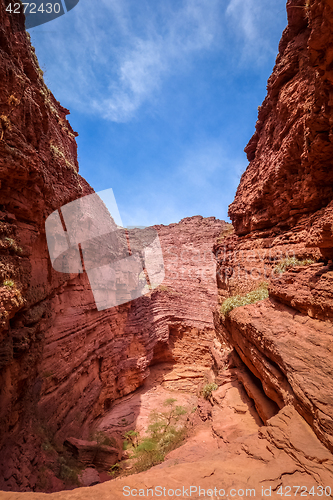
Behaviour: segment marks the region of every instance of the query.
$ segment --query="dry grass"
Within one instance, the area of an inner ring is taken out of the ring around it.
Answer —
[[[18,100],[14,95],[10,95],[10,97],[8,99],[8,103],[9,105],[16,106],[20,104],[19,98]]]
[[[64,161],[67,167],[75,172],[77,172],[77,171],[74,165],[67,160],[64,154],[58,147],[53,144],[50,144],[50,148],[51,152],[55,157],[60,158]]]
[[[8,116],[4,115],[1,115],[0,118],[1,133],[0,140],[1,141],[3,140],[4,132],[11,129],[11,122]]]
[[[234,234],[234,227],[231,225],[229,225],[224,231],[223,230],[219,236],[218,235],[217,242],[218,244],[221,243],[224,239],[233,234]]]

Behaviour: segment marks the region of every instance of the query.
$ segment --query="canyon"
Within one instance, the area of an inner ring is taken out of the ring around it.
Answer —
[[[160,486],[172,491],[163,496],[173,498],[177,489],[193,489],[191,498],[200,498],[199,486],[206,491],[217,487],[216,497],[224,498],[234,487],[241,498],[248,489],[254,489],[257,496],[278,498],[299,485],[298,495],[313,488],[314,495],[332,496],[333,480],[333,180],[332,176],[333,130],[333,0],[287,0],[288,26],[283,33],[274,70],[268,81],[267,96],[259,109],[255,132],[245,149],[249,162],[228,212],[233,226],[223,221],[195,216],[167,226],[155,226],[163,251],[165,278],[161,285],[140,298],[104,311],[97,311],[86,274],[60,274],[52,268],[47,249],[44,221],[54,210],[94,191],[78,173],[75,134],[66,118],[69,113],[47,89],[27,33],[22,30],[23,17],[9,18],[0,0],[0,22],[1,131],[0,254],[0,318],[0,499],[45,498],[45,491],[60,499],[124,498],[124,486],[140,495]],[[147,471],[106,481],[105,471],[125,457],[121,446],[125,431],[136,429],[143,435],[151,413],[171,397],[187,409],[189,433],[185,442],[166,456],[165,460]],[[81,481],[81,487],[64,491],[70,487],[59,475],[63,443],[79,454],[92,475]],[[255,292],[261,285],[268,287],[265,299],[221,313],[221,305],[230,298]],[[214,382],[217,387],[207,401],[201,396],[203,385]],[[112,438],[112,444],[100,445],[96,439],[99,432]]]

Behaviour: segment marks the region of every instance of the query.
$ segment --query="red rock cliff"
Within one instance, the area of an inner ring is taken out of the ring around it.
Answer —
[[[165,255],[166,279],[160,288],[134,302],[100,313],[96,311],[86,277],[57,275],[49,264],[44,231],[44,219],[57,207],[92,191],[77,174],[74,137],[62,109],[45,87],[26,36],[9,23],[0,4],[2,26],[0,70],[7,87],[1,90],[2,209],[1,242],[1,293],[2,319],[1,342],[1,433],[0,488],[20,491],[40,489],[38,471],[45,463],[45,426],[60,443],[67,437],[87,437],[93,419],[105,416],[116,400],[135,390],[149,376],[150,367],[167,362],[171,366],[164,383],[193,393],[200,377],[216,363],[219,369],[213,407],[199,408],[199,434],[160,465],[145,473],[79,491],[56,494],[55,498],[123,498],[122,485],[144,488],[162,484],[172,488],[200,484],[205,488],[252,488],[273,487],[273,498],[280,498],[277,488],[301,484],[309,487],[332,485],[333,472],[332,329],[333,307],[332,269],[326,264],[332,253],[331,104],[332,0],[313,0],[306,2],[295,0],[287,2],[289,23],[281,42],[277,64],[268,86],[268,95],[260,110],[256,133],[247,147],[250,162],[229,211],[237,233],[231,236],[223,222],[194,216],[175,225],[157,227]],[[221,302],[229,296],[254,290],[261,281],[269,281],[269,299],[234,309],[226,316],[215,313],[216,330],[225,347],[220,353],[213,347],[214,331],[212,316],[217,294],[210,250],[217,235],[218,283]],[[276,275],[274,270],[289,255],[308,262]],[[7,493],[3,498],[14,499],[27,494]],[[60,484],[50,484],[43,489],[60,489]]]
[[[39,472],[45,461],[45,437],[50,434],[61,444],[66,438],[88,436],[91,422],[109,409],[114,400],[136,390],[149,375],[149,366],[167,360],[188,366],[189,382],[198,380],[214,364],[210,349],[213,336],[213,310],[217,294],[211,250],[215,239],[225,227],[225,222],[199,217],[184,220],[178,225],[157,227],[165,256],[166,280],[161,288],[133,302],[101,312],[97,311],[86,275],[57,274],[53,269],[48,255],[45,232],[45,220],[56,208],[94,191],[78,173],[75,134],[66,118],[69,112],[58,103],[46,86],[28,35],[19,29],[23,22],[23,17],[9,18],[5,11],[5,0],[0,0],[0,6],[0,139],[0,256],[0,489],[23,490],[41,488]],[[64,486],[53,478],[44,488],[58,489]],[[201,338],[201,347],[195,346],[194,340]],[[174,380],[184,379],[180,370]]]
[[[267,85],[267,96],[259,109],[255,133],[245,149],[250,163],[240,182],[234,202],[230,205],[229,213],[237,234],[243,235],[255,230],[271,228],[281,229],[292,228],[306,214],[312,215],[317,211],[328,205],[333,195],[333,171],[332,167],[333,147],[333,128],[332,113],[333,107],[332,78],[332,3],[328,1],[311,1],[306,3],[302,0],[287,0],[288,26],[282,35],[275,67]]]
[[[304,5],[303,0],[287,0],[288,26],[283,34],[275,67],[268,81],[268,94],[259,110],[256,132],[245,149],[250,163],[240,182],[235,199],[228,210],[236,233],[216,247],[219,263],[218,278],[221,300],[238,293],[256,289],[261,281],[269,282],[269,298],[252,305],[237,307],[228,314],[216,320],[221,335],[234,349],[236,363],[239,367],[239,377],[248,393],[256,402],[257,409],[264,423],[285,406],[294,406],[313,429],[322,442],[333,452],[333,388],[331,375],[333,368],[332,347],[333,331],[332,322],[333,278],[332,267],[327,264],[333,256],[333,170],[332,166],[333,142],[333,80],[332,76],[333,44],[333,3],[328,0],[311,0]],[[258,386],[261,390],[259,398],[255,396]]]

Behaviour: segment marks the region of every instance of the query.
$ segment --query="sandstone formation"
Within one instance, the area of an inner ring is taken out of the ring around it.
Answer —
[[[332,54],[333,2],[316,0],[305,3],[295,0],[287,3],[288,25],[283,34],[275,67],[268,83],[268,94],[259,111],[255,134],[246,148],[250,163],[241,180],[235,199],[229,211],[236,233],[214,247],[218,260],[218,279],[221,301],[229,296],[255,289],[261,281],[269,282],[269,299],[249,306],[236,308],[225,317],[216,316],[216,324],[221,338],[235,349],[235,362],[238,367],[238,378],[255,404],[258,412],[264,422],[282,409],[291,406],[306,420],[322,443],[333,452],[333,388],[331,384],[333,365],[332,347],[333,333],[331,308],[333,295],[331,258],[333,246],[332,231],[332,144],[332,79],[328,61]],[[294,266],[279,274],[279,267],[284,263],[293,262]]]
[[[64,442],[64,446],[67,447],[78,462],[83,465],[93,465],[99,468],[108,469],[121,459],[121,451],[117,448],[110,446],[101,444],[96,441],[86,441],[74,438],[70,438]]]
[[[176,489],[191,488],[217,489],[216,497],[248,498],[247,490],[255,490],[256,497],[309,496],[333,496],[333,344],[332,197],[332,108],[333,104],[332,47],[333,1],[325,0],[287,0],[288,24],[281,40],[276,65],[268,83],[268,94],[259,111],[255,134],[246,148],[250,163],[241,180],[230,214],[235,232],[227,224],[214,218],[191,217],[169,226],[156,226],[162,245],[166,274],[163,284],[145,296],[112,309],[97,312],[86,275],[61,275],[52,269],[47,252],[44,227],[45,218],[58,207],[93,191],[77,173],[75,135],[66,119],[67,114],[46,88],[26,35],[9,21],[0,2],[1,39],[0,70],[6,85],[1,94],[1,211],[0,242],[1,262],[0,427],[0,488],[9,491],[0,493],[5,500],[46,498],[40,491],[56,491],[69,486],[57,477],[59,470],[65,470],[63,444],[88,467],[80,474],[82,484],[91,485],[102,479],[97,470],[119,458],[124,430],[136,429],[144,433],[151,413],[170,395],[190,410],[190,436],[184,445],[170,453],[164,462],[148,471],[85,488],[53,493],[53,499],[124,499],[124,485],[138,493],[159,486],[166,487],[165,498],[174,498]],[[269,298],[221,315],[217,302],[255,290],[261,282],[268,282]],[[199,395],[203,383],[214,381],[219,387],[206,402]],[[113,440],[108,444],[97,441],[104,432]],[[193,490],[191,498],[203,498],[198,490]],[[102,461],[95,457],[104,452]]]
[[[333,477],[333,466],[332,455],[319,441],[301,416],[290,406],[285,407],[279,414],[269,420],[266,427],[260,427],[260,420],[250,399],[235,376],[234,369],[224,371],[224,382],[218,391],[214,392],[214,408],[207,402],[210,412],[203,404],[194,416],[195,433],[186,444],[170,453],[163,463],[145,472],[86,488],[82,488],[71,491],[54,493],[50,498],[70,500],[101,499],[122,499],[129,491],[134,496],[149,497],[176,498],[209,498],[243,497],[279,499],[282,495],[301,496],[310,493],[326,497],[330,496],[330,487]],[[24,498],[37,500],[49,497],[41,493],[8,493],[2,494],[5,500],[20,500]]]
[[[307,215],[310,224],[315,213],[331,202],[333,194],[332,145],[332,71],[328,71],[332,57],[332,3],[326,0],[305,2],[301,0],[287,0],[288,26],[284,32],[279,47],[279,53],[273,73],[269,79],[267,96],[259,110],[255,133],[245,150],[251,163],[243,175],[234,200],[230,207],[230,215],[237,234],[243,235],[255,230],[272,229],[275,233],[294,227],[300,219]]]
[[[222,221],[197,217],[183,220],[179,225],[157,227],[165,256],[166,280],[160,288],[134,302],[103,311],[97,311],[86,275],[58,273],[52,268],[47,249],[45,230],[45,221],[49,214],[69,202],[94,192],[78,173],[75,134],[66,118],[68,111],[59,104],[44,84],[43,77],[27,33],[19,29],[24,21],[21,15],[9,17],[5,11],[5,3],[0,1],[1,44],[0,48],[1,104],[0,131],[1,175],[0,212],[0,311],[1,317],[0,370],[0,489],[27,490],[41,487],[39,471],[57,458],[57,447],[70,438],[88,439],[92,423],[112,407],[113,402],[138,388],[149,375],[151,365],[167,362],[170,384],[186,384],[192,392],[214,362],[210,352],[214,330],[212,313],[216,300],[215,266],[211,251],[215,239],[227,225]],[[44,481],[43,488],[58,489],[65,486],[61,481],[56,483],[50,471],[50,481]]]

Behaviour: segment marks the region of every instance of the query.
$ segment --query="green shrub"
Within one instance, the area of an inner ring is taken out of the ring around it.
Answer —
[[[44,491],[48,489],[49,487],[49,480],[47,474],[47,467],[43,466],[39,468],[38,473],[36,485],[36,491]]]
[[[151,423],[148,427],[147,432],[147,436],[141,439],[139,438],[139,434],[134,431],[130,431],[124,436],[131,442],[133,454],[131,458],[135,460],[133,472],[137,473],[148,469],[153,466],[163,462],[166,454],[179,446],[185,438],[186,434],[186,426],[178,424],[180,417],[186,414],[186,410],[181,406],[175,406],[176,399],[170,397],[162,404],[169,409],[164,412],[153,411],[150,415],[150,419]]]
[[[66,483],[79,486],[79,482],[78,475],[81,471],[81,468],[77,467],[74,459],[70,457],[63,456],[58,457],[59,471],[57,475],[58,478],[66,482]]]
[[[257,302],[269,298],[268,287],[268,283],[264,282],[259,285],[257,289],[250,292],[245,295],[236,295],[228,298],[222,303],[220,311],[223,316],[227,316],[233,309],[238,307],[243,306]]]
[[[306,259],[300,260],[295,257],[289,257],[280,261],[276,267],[274,269],[274,273],[277,274],[281,274],[287,270],[293,267],[300,266],[310,265],[314,263],[315,262],[311,259]]]
[[[120,467],[120,465],[117,461],[117,463],[110,467],[109,471],[107,472],[108,474],[109,475],[113,477],[114,476],[119,473]]]
[[[15,286],[15,282],[12,280],[6,280],[3,282],[3,286],[5,286],[9,288],[13,288]]]
[[[123,448],[125,451],[128,447],[130,445],[134,447],[136,447],[138,444],[139,433],[133,430],[130,430],[124,434],[125,441],[123,443]]]
[[[67,465],[63,463],[60,465],[59,478],[65,481],[73,482],[74,483],[78,483],[78,472]]]
[[[212,391],[214,391],[218,389],[218,386],[214,383],[209,383],[205,385],[202,390],[202,394],[205,399],[209,399],[212,393]]]
[[[104,445],[112,447],[117,448],[118,446],[117,440],[113,437],[112,436],[108,436],[105,432],[101,431],[97,431],[92,433],[91,433],[89,437],[89,440],[94,441],[96,441],[98,445]]]

